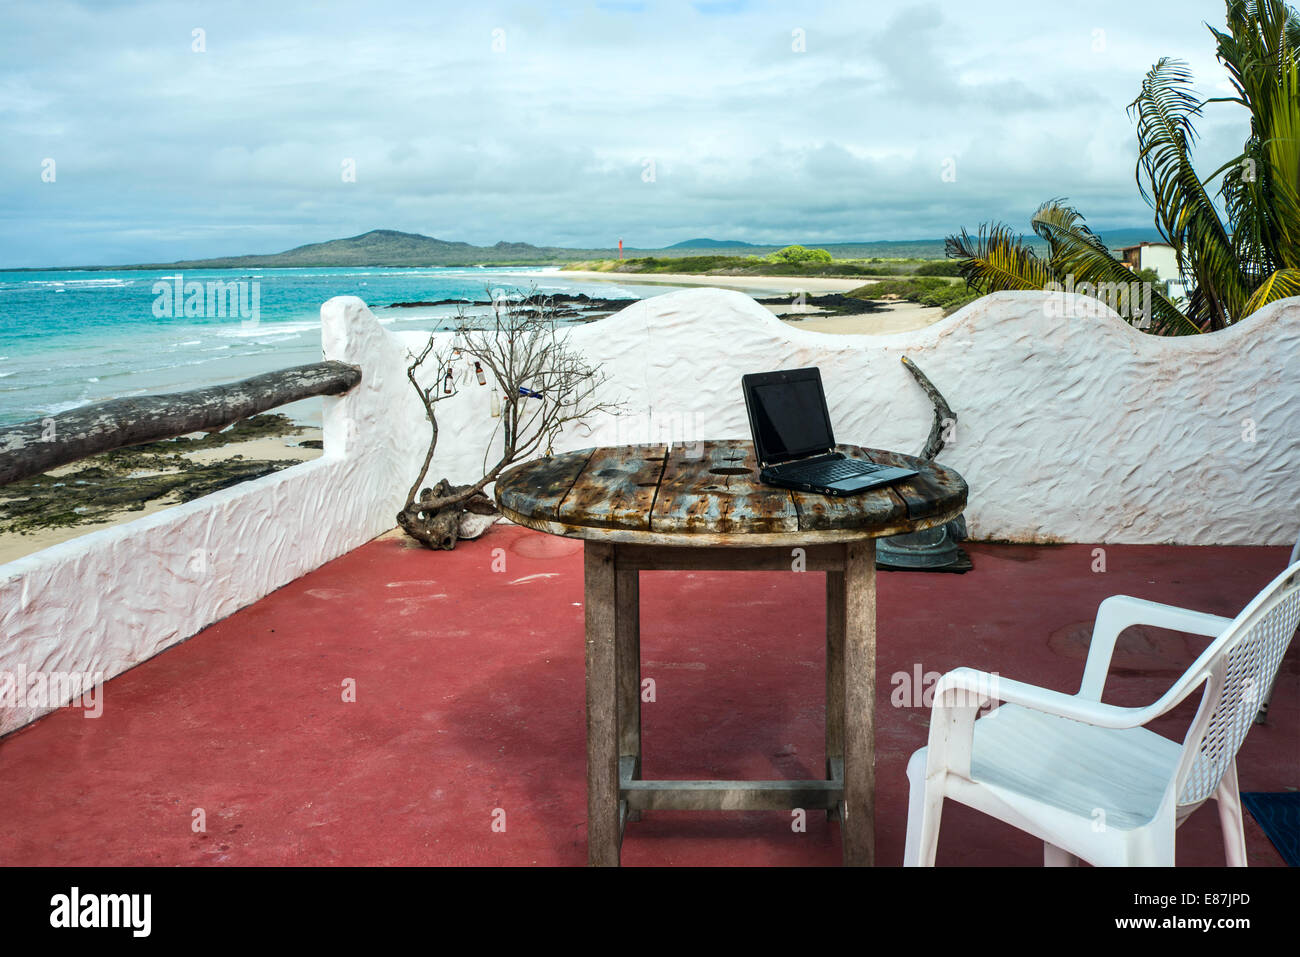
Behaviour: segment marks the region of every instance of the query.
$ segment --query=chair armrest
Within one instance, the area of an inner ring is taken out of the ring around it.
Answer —
[[[934,688],[934,708],[969,708],[976,710],[991,701],[1015,704],[1037,711],[1105,728],[1128,728],[1142,725],[1153,716],[1150,707],[1133,708],[1106,704],[1077,695],[1071,695],[969,668],[959,668],[944,675]]]
[[[935,686],[928,743],[927,775],[952,773],[969,779],[975,719],[980,708],[992,701],[1015,704],[1041,712],[1106,728],[1128,728],[1144,724],[1157,714],[1152,706],[1144,708],[1124,708],[1004,678],[999,675],[968,668],[960,668],[944,674]],[[983,720],[996,720],[997,712],[993,711]]]
[[[1210,637],[1217,637],[1225,631],[1233,619],[1122,595],[1107,598],[1099,607],[1078,696],[1095,702],[1100,700],[1118,636],[1129,626],[1141,624]]]

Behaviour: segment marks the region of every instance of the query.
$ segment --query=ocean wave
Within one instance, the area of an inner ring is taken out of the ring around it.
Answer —
[[[126,287],[134,284],[135,280],[115,278],[104,278],[100,279],[33,280],[24,280],[10,281],[10,284],[17,286],[56,287],[119,288]]]
[[[49,415],[56,415],[79,407],[86,404],[88,400],[81,399],[56,403],[41,407],[41,411]]]
[[[244,339],[270,335],[282,336],[297,335],[308,330],[317,330],[321,327],[318,319],[314,321],[292,321],[268,323],[260,322],[246,326],[241,325],[215,330],[215,335],[225,338],[235,338]]]

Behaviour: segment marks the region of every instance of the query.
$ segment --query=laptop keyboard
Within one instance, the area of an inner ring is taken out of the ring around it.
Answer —
[[[787,479],[801,479],[809,477],[815,477],[820,480],[833,481],[877,472],[888,467],[860,460],[843,459],[835,461],[786,466],[779,470],[780,477]]]

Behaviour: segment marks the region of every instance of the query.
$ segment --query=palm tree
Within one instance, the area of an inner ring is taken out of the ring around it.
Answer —
[[[1151,68],[1128,112],[1135,118],[1139,148],[1136,177],[1141,195],[1155,210],[1155,226],[1175,251],[1188,299],[1179,305],[1153,289],[1149,316],[1130,303],[1118,309],[1123,317],[1159,334],[1188,334],[1224,328],[1276,300],[1300,294],[1300,16],[1281,0],[1227,0],[1227,32],[1209,28],[1216,41],[1218,59],[1228,70],[1235,95],[1202,101],[1192,89],[1192,76],[1184,62],[1164,57]],[[1030,225],[1048,247],[1042,257],[1003,224],[983,225],[974,239],[964,230],[946,241],[946,255],[959,260],[961,273],[970,287],[982,293],[1011,289],[1044,289],[1071,276],[1076,284],[1130,283],[1134,276],[1087,227],[1078,211],[1057,199],[1040,206]],[[1206,104],[1227,102],[1243,106],[1250,114],[1250,132],[1242,152],[1202,181],[1191,161],[1195,121]],[[1225,216],[1221,217],[1211,194],[1211,183],[1221,176],[1218,194]]]

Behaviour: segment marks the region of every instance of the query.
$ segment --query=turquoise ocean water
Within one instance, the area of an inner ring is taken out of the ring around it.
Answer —
[[[335,295],[356,295],[365,300],[382,323],[394,331],[449,329],[456,307],[386,308],[393,302],[488,298],[488,290],[586,293],[593,297],[639,299],[671,291],[671,287],[615,282],[567,280],[562,273],[540,269],[421,268],[417,269],[332,267],[312,269],[184,270],[183,283],[240,283],[226,310],[208,301],[186,313],[184,299],[155,291],[160,281],[175,289],[177,271],[0,271],[0,426],[39,418],[103,399],[198,388],[321,359],[319,306]],[[283,409],[300,421],[319,424],[319,399]],[[246,307],[252,307],[256,290],[257,322],[249,321],[250,308],[236,309],[239,292]]]

